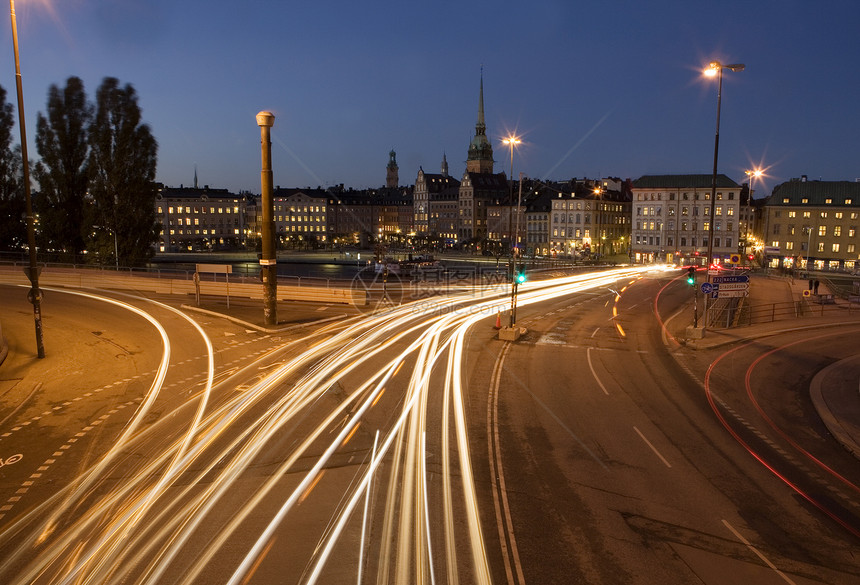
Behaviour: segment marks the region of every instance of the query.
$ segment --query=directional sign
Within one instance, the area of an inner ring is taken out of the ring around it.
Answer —
[[[748,296],[748,290],[727,290],[725,291],[721,289],[718,293],[718,298],[731,298],[744,297]]]
[[[719,283],[719,292],[741,290],[749,290],[749,283],[740,282],[738,283]]]
[[[721,284],[724,283],[749,283],[749,276],[745,274],[743,275],[719,276],[713,278],[712,282]]]

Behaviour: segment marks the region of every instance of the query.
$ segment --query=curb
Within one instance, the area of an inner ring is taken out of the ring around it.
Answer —
[[[827,327],[845,326],[850,325],[856,326],[860,321],[842,321],[819,323],[815,324],[767,331],[763,331],[749,335],[741,335],[709,344],[700,342],[704,340],[688,339],[684,339],[684,346],[694,350],[705,350],[714,349],[740,342],[772,336],[787,333]]]
[[[823,383],[824,378],[830,371],[838,368],[850,361],[860,359],[860,354],[832,363],[818,372],[813,378],[810,384],[810,397],[818,414],[833,437],[850,453],[856,458],[860,460],[860,445],[857,444],[852,435],[845,427],[841,419],[834,415],[824,396]]]

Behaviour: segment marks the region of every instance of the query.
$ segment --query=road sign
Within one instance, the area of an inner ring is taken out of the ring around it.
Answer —
[[[733,282],[729,283],[720,283],[718,288],[719,292],[739,290],[749,290],[749,283],[739,282]]]
[[[780,254],[780,249],[779,247],[769,246],[765,246],[763,250],[765,255],[776,255]]]
[[[728,262],[732,264],[739,264],[741,260],[741,258],[740,254],[730,254]]]
[[[744,297],[748,296],[748,290],[728,290],[724,291],[722,289],[718,291],[718,298],[733,298]]]
[[[710,283],[705,282],[701,284],[701,292],[705,294],[709,294],[710,293],[716,288]]]
[[[749,283],[749,276],[745,274],[740,275],[717,276],[712,279],[712,282],[721,284],[724,283]]]
[[[217,273],[221,273],[232,274],[232,265],[220,264],[196,264],[196,272]]]

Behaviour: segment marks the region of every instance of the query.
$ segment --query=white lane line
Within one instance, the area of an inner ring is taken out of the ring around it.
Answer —
[[[779,575],[783,580],[792,585],[796,585],[796,582],[794,581],[782,572],[768,559],[734,528],[730,524],[730,523],[723,518],[722,522],[733,534],[753,552],[769,567]]]
[[[644,435],[635,425],[633,428],[640,437],[651,449],[661,460],[668,468],[671,468],[671,465],[666,459],[656,448]]]
[[[586,352],[587,360],[589,367],[594,378],[597,383],[603,391],[605,395],[609,395],[608,391],[602,383],[598,377],[594,368],[591,357],[591,349],[593,348],[588,348]]]

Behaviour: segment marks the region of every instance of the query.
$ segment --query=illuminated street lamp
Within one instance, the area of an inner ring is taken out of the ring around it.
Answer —
[[[751,249],[750,243],[752,230],[751,231],[752,217],[753,219],[751,206],[753,190],[753,183],[755,178],[761,177],[765,172],[760,169],[753,169],[751,170],[746,170],[745,173],[748,178],[749,189],[748,198],[748,204],[746,228],[746,235],[745,240],[747,244],[747,247]],[[745,254],[749,252],[749,250],[744,250]]]
[[[707,77],[718,77],[718,94],[713,168],[708,235],[708,270],[710,273],[710,267],[713,263],[713,237],[715,210],[716,188],[718,160],[719,138],[721,103],[722,75],[723,70],[728,69],[734,72],[744,71],[744,64],[737,64],[723,65],[717,61],[712,61],[704,72]]]
[[[513,179],[513,154],[515,145],[521,144],[521,140],[516,135],[511,135],[501,141],[509,146],[510,151],[510,174],[509,201],[512,201]],[[512,257],[516,255],[516,249],[519,242],[515,239],[513,244],[514,250],[512,253]],[[517,214],[516,221],[518,225],[519,216]],[[519,206],[516,212],[519,213]]]
[[[29,257],[28,275],[31,282],[31,288],[28,298],[33,305],[37,351],[38,358],[44,358],[45,354],[43,342],[41,312],[41,295],[38,284],[38,269],[36,259],[35,230],[30,187],[29,168],[25,122],[22,82],[20,67],[16,16],[14,0],[10,0],[11,21],[16,78],[19,124],[21,141],[22,169],[25,197],[25,203]]]

